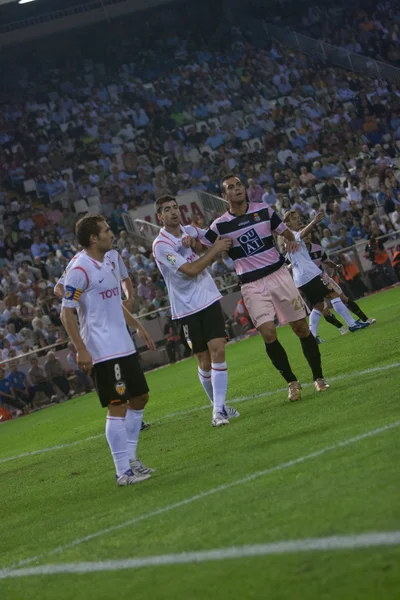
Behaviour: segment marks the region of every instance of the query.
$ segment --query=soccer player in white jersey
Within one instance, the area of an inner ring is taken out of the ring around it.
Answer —
[[[186,247],[186,238],[193,240],[197,239],[200,233],[198,229],[192,226],[182,226],[180,222],[180,212],[175,197],[167,195],[156,199],[156,210],[158,217],[163,226],[153,245],[153,255],[167,286],[171,306],[172,320],[180,319],[186,339],[190,342],[198,361],[198,373],[200,381],[213,406],[212,426],[228,425],[229,419],[240,415],[235,409],[225,406],[228,378],[225,355],[226,331],[220,301],[221,295],[207,269],[213,262],[217,254],[228,249],[231,244],[229,240],[217,241],[213,248],[200,258],[190,245]]]
[[[301,385],[291,368],[286,352],[277,337],[275,318],[277,316],[281,324],[289,323],[294,333],[299,337],[303,353],[311,369],[316,391],[324,391],[328,387],[323,377],[321,357],[317,342],[309,330],[304,303],[285,264],[284,259],[276,248],[273,235],[283,235],[292,250],[298,249],[293,235],[279,217],[267,204],[248,202],[245,187],[239,178],[232,174],[226,174],[221,181],[221,196],[228,201],[229,210],[213,222],[202,240],[206,246],[212,245],[219,236],[232,240],[232,247],[228,253],[233,260],[241,285],[242,295],[252,321],[264,339],[266,352],[273,365],[281,374],[288,385],[288,400],[293,401],[301,400]]]
[[[310,315],[310,329],[315,338],[316,337],[319,323],[324,307],[325,299],[329,299],[334,309],[346,322],[349,328],[349,331],[354,332],[367,327],[370,323],[364,323],[356,322],[340,298],[338,293],[332,289],[329,283],[323,280],[321,270],[313,261],[310,257],[308,249],[303,239],[325,216],[323,212],[318,213],[314,219],[303,229],[300,217],[296,211],[290,210],[285,213],[284,218],[285,223],[294,233],[295,239],[299,245],[298,251],[294,252],[288,252],[288,257],[291,263],[293,278],[296,286],[302,293],[313,310]]]
[[[115,271],[119,276],[125,297],[123,301],[124,306],[129,310],[130,310],[133,304],[133,285],[121,255],[117,251],[113,249],[105,253],[105,257],[109,258],[115,267]],[[57,297],[62,299],[64,296],[64,285],[66,274],[75,263],[75,261],[85,252],[81,250],[70,260],[63,273],[57,282],[54,288],[54,292]],[[142,421],[141,430],[142,431],[150,427],[150,424]]]
[[[62,322],[77,351],[77,365],[83,371],[92,374],[101,405],[108,408],[106,427],[106,436],[115,465],[117,485],[129,485],[148,478],[151,472],[137,457],[136,453],[144,408],[148,400],[148,386],[139,362],[135,347],[125,324],[132,326],[151,349],[155,349],[154,343],[146,331],[122,304],[120,280],[115,263],[106,255],[111,248],[114,235],[103,216],[89,214],[79,220],[76,225],[77,239],[84,250],[76,259],[66,274],[64,285],[65,290],[62,305]],[[78,314],[79,328],[75,316],[75,310]]]
[[[311,233],[308,233],[303,239],[307,247],[311,259],[322,271],[322,278],[330,285],[333,290],[337,292],[342,302],[346,305],[350,312],[356,315],[359,321],[372,324],[376,323],[376,319],[368,317],[354,300],[345,295],[339,284],[327,274],[323,267],[327,266],[330,267],[336,271],[342,271],[342,264],[336,264],[328,258],[324,249],[319,244],[313,243]],[[341,330],[342,324],[336,320],[334,316],[330,313],[328,307],[327,313],[323,313],[326,320],[331,324]],[[346,334],[347,330],[343,327]]]

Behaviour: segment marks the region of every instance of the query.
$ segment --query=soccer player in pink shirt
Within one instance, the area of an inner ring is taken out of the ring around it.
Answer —
[[[298,250],[294,235],[267,204],[248,202],[246,191],[240,179],[231,173],[221,179],[221,195],[228,202],[229,210],[213,222],[202,241],[207,246],[213,244],[218,237],[231,239],[232,245],[228,253],[235,263],[235,269],[241,283],[242,295],[252,321],[264,339],[266,351],[272,363],[288,383],[288,399],[292,401],[301,400],[301,385],[292,370],[285,350],[277,338],[276,328],[274,320],[276,314],[281,325],[289,323],[295,334],[299,337],[303,353],[311,369],[316,391],[324,391],[328,386],[323,377],[320,352],[316,340],[309,330],[304,303],[295,285],[283,258],[275,246],[273,234],[283,235],[291,252]]]

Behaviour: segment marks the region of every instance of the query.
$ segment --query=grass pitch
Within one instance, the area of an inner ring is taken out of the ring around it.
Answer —
[[[400,422],[400,341],[400,288],[396,288],[361,301],[362,308],[378,322],[366,330],[341,337],[336,329],[322,321],[320,334],[328,343],[321,345],[325,375],[332,389],[318,395],[311,385],[304,387],[302,402],[288,404],[283,380],[268,362],[260,335],[228,347],[229,395],[242,415],[227,427],[212,429],[210,406],[197,379],[195,358],[148,374],[152,396],[144,417],[154,425],[140,436],[139,455],[145,463],[157,469],[150,480],[127,488],[116,488],[111,457],[103,434],[105,415],[93,393],[0,426],[0,570],[0,597],[5,600],[139,599],[210,600],[269,598],[275,600],[398,599],[400,586],[400,545],[317,550],[267,554],[229,558],[223,554],[226,549],[282,541],[400,531]],[[155,559],[154,565],[105,571],[107,561],[206,551],[221,548],[219,559],[170,565],[171,559]],[[312,380],[296,336],[286,326],[278,332],[298,378],[305,384]],[[48,566],[48,574],[16,576],[15,569]],[[73,563],[72,573],[55,573],[57,567]],[[11,566],[13,577],[4,578]],[[87,572],[77,573],[88,562]]]

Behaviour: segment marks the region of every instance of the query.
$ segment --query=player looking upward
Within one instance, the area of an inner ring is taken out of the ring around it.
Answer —
[[[306,318],[306,313],[303,301],[295,285],[283,258],[275,246],[273,234],[282,235],[286,240],[291,251],[295,253],[298,247],[293,234],[269,206],[259,203],[251,203],[247,200],[246,191],[240,179],[231,173],[221,179],[221,195],[229,203],[229,210],[213,222],[202,241],[209,246],[215,243],[218,238],[231,240],[232,246],[228,253],[235,263],[235,269],[241,283],[242,295],[252,321],[264,339],[266,352],[272,363],[288,383],[288,397],[290,401],[300,400],[301,396],[301,386],[291,367],[286,353],[277,336],[274,320],[276,314],[281,324],[289,323],[295,334],[299,337],[303,353],[311,369],[316,390],[323,391],[329,387],[323,377],[320,352],[315,338],[310,332]]]
[[[309,255],[309,252],[303,239],[313,228],[319,222],[325,217],[323,212],[318,213],[314,219],[303,229],[300,217],[296,211],[290,210],[284,214],[284,222],[291,230],[295,232],[295,238],[299,245],[299,250],[293,254],[289,249],[288,256],[291,264],[294,282],[296,286],[302,293],[306,299],[312,310],[310,317],[310,328],[312,333],[316,338],[319,323],[324,307],[325,299],[329,299],[334,309],[346,322],[351,332],[359,330],[369,325],[369,323],[359,323],[355,321],[337,293],[322,278],[322,271],[312,260]]]
[[[103,216],[88,214],[76,223],[76,236],[83,250],[66,273],[61,315],[63,324],[77,351],[77,365],[83,371],[92,374],[101,405],[108,408],[106,424],[106,436],[115,465],[117,485],[129,485],[148,478],[151,472],[137,457],[136,453],[142,421],[143,410],[148,400],[148,387],[136,353],[135,346],[125,324],[134,327],[150,348],[155,349],[154,343],[146,331],[121,303],[120,278],[116,265],[107,255],[111,248],[114,235]],[[79,318],[79,328],[75,316],[76,310]]]
[[[226,338],[225,325],[220,302],[221,295],[207,269],[213,262],[217,254],[228,249],[231,245],[230,240],[217,240],[213,248],[200,258],[189,243],[198,239],[200,231],[195,226],[182,226],[180,222],[180,211],[174,196],[165,195],[157,199],[155,206],[159,221],[163,226],[153,245],[153,255],[167,286],[171,307],[172,320],[180,319],[185,336],[191,343],[198,362],[198,375],[201,383],[213,406],[212,425],[219,426],[229,424],[229,418],[240,416],[236,410],[225,405],[228,381],[227,365],[225,359],[225,348]]]
[[[338,265],[328,258],[323,248],[318,244],[312,242],[311,232],[304,236],[303,238],[309,253],[310,257],[313,261],[322,271],[322,277],[324,281],[328,283],[331,287],[339,296],[342,301],[352,313],[356,315],[359,321],[366,322],[372,324],[376,323],[376,319],[370,318],[365,314],[356,302],[345,295],[342,289],[324,270],[324,266],[328,266],[332,268],[336,271],[342,269],[342,265]],[[328,318],[324,312],[325,320],[339,328],[341,327],[341,323],[339,321],[339,327]]]

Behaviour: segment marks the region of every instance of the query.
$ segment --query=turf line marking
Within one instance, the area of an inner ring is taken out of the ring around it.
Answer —
[[[256,472],[243,478],[219,486],[202,492],[175,503],[150,512],[113,526],[102,529],[92,534],[76,539],[71,542],[33,557],[18,562],[0,570],[0,576],[7,574],[11,570],[26,565],[75,547],[83,543],[100,537],[109,534],[137,523],[168,512],[172,510],[186,506],[194,502],[210,496],[244,484],[270,474],[281,471],[290,467],[303,463],[308,460],[317,458],[331,451],[339,449],[379,434],[396,428],[400,426],[400,421],[397,421],[340,442],[330,445],[311,453],[261,471]]]
[[[151,567],[209,562],[262,556],[304,552],[320,552],[380,547],[400,546],[400,531],[393,532],[384,532],[301,539],[215,549],[145,557],[103,561],[54,564],[50,564],[28,568],[16,569],[0,575],[0,579],[62,574],[84,574],[96,572],[104,572]]]
[[[104,433],[72,442],[36,450],[5,458],[0,459],[0,464],[26,457],[40,454],[70,447],[83,443],[104,437]],[[329,382],[341,381],[349,378],[367,375],[400,367],[400,361],[392,364],[372,368],[361,371],[357,371],[329,378]],[[229,400],[228,403],[238,403],[260,398],[272,396],[278,393],[287,393],[287,387],[275,390],[261,393],[262,394],[247,396]],[[210,409],[210,404],[167,414],[151,422],[158,423],[166,419],[193,413],[207,409]],[[313,383],[304,383],[301,388],[312,387]]]

